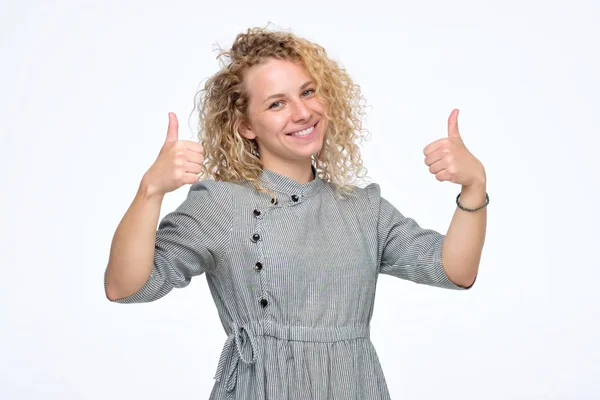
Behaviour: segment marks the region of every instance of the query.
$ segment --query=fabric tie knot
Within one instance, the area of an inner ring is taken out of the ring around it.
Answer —
[[[231,322],[232,332],[228,337],[223,348],[219,361],[216,373],[214,379],[219,383],[223,377],[223,374],[226,373],[225,380],[225,385],[228,392],[233,391],[235,387],[237,380],[238,365],[240,360],[247,364],[253,364],[256,360],[256,339],[245,327]]]

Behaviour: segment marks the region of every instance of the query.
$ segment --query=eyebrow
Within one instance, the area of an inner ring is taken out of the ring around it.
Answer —
[[[284,97],[285,95],[281,93],[277,93],[279,94],[275,94],[271,95],[268,97],[263,101],[263,104],[271,99],[276,98]],[[300,87],[300,90],[302,90],[309,86],[314,84],[315,83],[311,80],[306,82]]]

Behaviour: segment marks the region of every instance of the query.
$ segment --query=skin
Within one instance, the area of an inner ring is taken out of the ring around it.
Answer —
[[[246,71],[245,82],[250,98],[248,123],[240,128],[240,135],[257,141],[264,167],[303,183],[313,180],[310,167],[312,156],[321,150],[328,124],[324,116],[325,107],[314,90],[314,85],[304,85],[312,80],[299,63],[270,59]],[[195,182],[203,159],[201,144],[178,140],[178,123],[174,114],[170,114],[167,138],[156,161],[144,176],[135,199],[120,223],[113,238],[106,274],[106,297],[113,300],[130,295],[139,290],[147,280],[152,270],[156,230],[164,194],[186,184]],[[462,186],[460,204],[471,209],[484,203],[487,183],[485,167],[466,147],[458,128],[458,110],[453,110],[448,120],[448,135],[426,146],[424,150],[425,163],[438,181],[448,181]],[[442,250],[442,264],[449,278],[458,285],[470,287],[477,275],[486,232],[487,208],[473,212],[467,212],[457,208],[448,229]],[[315,125],[315,136],[311,139],[298,139],[285,135]]]
[[[248,123],[240,127],[240,134],[247,138],[257,140],[263,167],[303,183],[313,180],[310,168],[311,156],[319,152],[322,146],[327,125],[324,115],[325,107],[314,91],[315,86],[308,83],[312,80],[300,64],[285,60],[269,59],[264,63],[253,67],[246,72],[244,83],[249,94]],[[471,208],[477,207],[485,201],[487,181],[484,165],[466,148],[458,128],[458,110],[454,109],[448,120],[448,135],[430,144],[424,148],[425,164],[439,182],[447,181],[461,186],[461,205]],[[486,233],[487,208],[472,212],[463,211],[457,207],[447,232],[442,251],[442,264],[449,278],[458,285],[468,287],[473,283],[477,275]],[[293,138],[286,134],[315,125],[315,137],[309,140]]]
[[[475,208],[484,205],[487,185],[486,172],[484,166],[466,147],[458,127],[458,109],[454,109],[451,113],[448,120],[448,135],[431,143],[424,148],[425,163],[429,168],[429,172],[434,175],[439,182],[447,181],[461,186],[461,205],[468,208]],[[487,218],[487,207],[474,212],[467,212],[457,207],[454,214],[446,235],[442,250],[442,264],[449,278],[455,283],[461,286],[467,287],[473,284],[477,276],[486,234]]]
[[[248,139],[255,139],[258,145],[261,160],[264,168],[289,177],[301,183],[313,180],[311,168],[311,156],[321,151],[327,126],[327,122],[324,116],[325,107],[315,91],[316,87],[300,63],[285,60],[269,59],[267,61],[249,69],[244,76],[244,84],[249,95],[248,122],[240,127],[240,134]],[[299,131],[314,126],[314,137],[309,139],[287,136],[290,133]]]

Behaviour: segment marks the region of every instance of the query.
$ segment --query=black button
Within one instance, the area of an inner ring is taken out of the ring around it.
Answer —
[[[278,204],[278,200],[276,198],[272,198],[271,200],[271,204],[276,205]]]
[[[259,210],[255,209],[253,212],[254,216],[258,217],[259,215],[260,217],[261,213]]]
[[[255,242],[256,242],[260,239],[260,235],[259,234],[255,234],[252,236],[252,240]]]
[[[263,266],[262,263],[258,262],[255,265],[255,269],[258,271],[262,270]]]
[[[262,299],[261,298],[260,303],[263,308],[267,306],[268,305],[268,301],[266,299]]]
[[[292,195],[291,197],[294,202],[298,202],[299,198],[300,197],[296,195]]]

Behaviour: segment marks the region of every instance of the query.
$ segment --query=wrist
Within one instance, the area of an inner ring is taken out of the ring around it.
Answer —
[[[479,207],[486,202],[487,191],[485,182],[482,182],[474,184],[468,185],[463,185],[460,195],[460,203],[463,207],[470,208],[474,208]]]
[[[477,193],[481,193],[481,192],[485,193],[487,189],[487,185],[485,181],[480,181],[467,185],[462,185],[461,188],[461,192],[466,194],[472,192]]]
[[[140,183],[138,190],[138,196],[146,200],[159,199],[163,199],[164,195],[156,186],[149,181],[145,174]]]
[[[466,185],[462,185],[462,189],[465,191],[485,191],[487,183],[487,175],[485,169],[479,161],[478,165],[473,172],[473,179],[470,183]]]
[[[483,191],[485,194],[487,184],[487,180],[485,170],[483,170],[477,174],[476,178],[474,178],[472,182],[467,185],[462,185],[462,192],[479,192]]]

